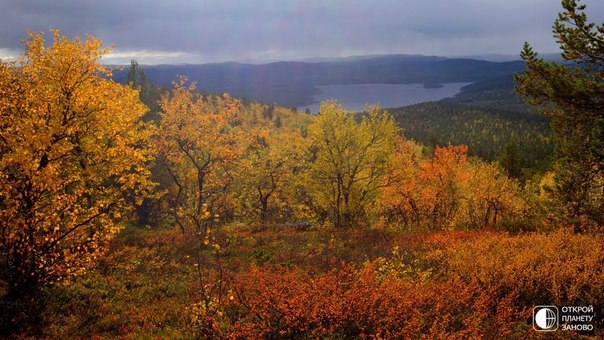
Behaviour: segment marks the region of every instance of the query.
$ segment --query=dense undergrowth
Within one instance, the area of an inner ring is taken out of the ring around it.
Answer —
[[[217,238],[230,240],[218,251],[210,246],[200,249],[195,235],[185,234],[176,229],[154,230],[132,226],[114,240],[107,255],[94,269],[64,285],[48,288],[39,336],[52,338],[102,337],[225,338],[418,338],[425,336],[432,338],[541,338],[543,334],[533,330],[531,315],[533,306],[547,304],[563,306],[593,306],[596,314],[595,332],[588,336],[602,336],[604,289],[604,242],[603,238],[570,233],[564,229],[548,234],[540,233],[513,234],[481,231],[404,232],[376,229],[340,230],[321,228],[302,231],[282,226],[265,227],[231,226],[224,229]],[[585,336],[566,331],[556,333],[561,338]],[[197,271],[201,263],[205,270]]]

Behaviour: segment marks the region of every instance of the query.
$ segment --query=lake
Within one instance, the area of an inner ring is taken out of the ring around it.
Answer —
[[[459,92],[462,87],[472,83],[446,83],[443,87],[435,88],[427,88],[422,84],[362,84],[332,85],[316,86],[322,92],[313,96],[313,104],[306,106],[298,107],[298,111],[304,111],[308,108],[312,114],[319,111],[320,102],[329,99],[337,99],[345,109],[355,112],[359,112],[364,110],[366,104],[380,104],[380,108],[391,108],[398,107],[431,101],[436,101],[453,96]]]

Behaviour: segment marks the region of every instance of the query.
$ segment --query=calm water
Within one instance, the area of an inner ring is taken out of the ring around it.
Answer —
[[[453,96],[459,92],[462,87],[471,83],[448,83],[440,88],[424,88],[423,84],[366,84],[332,85],[318,86],[322,93],[313,96],[314,103],[308,106],[298,107],[298,111],[305,111],[308,107],[311,113],[317,113],[319,110],[320,102],[329,99],[337,99],[345,109],[356,112],[363,111],[366,105],[380,104],[380,108],[390,108],[410,105],[423,102],[434,101]]]

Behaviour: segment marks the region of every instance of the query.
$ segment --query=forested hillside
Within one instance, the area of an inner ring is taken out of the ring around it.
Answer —
[[[525,175],[530,177],[530,173],[546,171],[551,163],[554,148],[549,119],[541,115],[533,108],[524,102],[514,90],[513,75],[472,84],[464,87],[460,93],[454,97],[435,102],[417,104],[405,107],[388,109],[402,128],[406,136],[428,146],[452,144],[456,145],[463,144],[468,145],[469,153],[488,161],[495,161],[506,157],[511,150],[517,150],[521,168],[525,168]]]
[[[98,61],[107,51],[95,37],[69,38],[52,29],[52,41],[46,41],[41,33],[30,32],[21,59],[0,63],[0,336],[10,338],[181,338],[226,339],[387,338],[487,339],[564,338],[591,339],[604,337],[604,155],[603,27],[587,23],[584,8],[569,0],[554,27],[555,36],[575,68],[540,59],[527,43],[522,53],[528,69],[514,78],[518,91],[548,118],[542,118],[515,99],[508,87],[510,78],[476,83],[452,100],[391,110],[369,105],[362,114],[347,111],[335,100],[323,102],[317,115],[299,113],[283,107],[240,99],[229,94],[211,95],[185,76],[176,77],[171,87],[161,88],[149,83],[145,69],[133,61],[122,84],[111,79],[111,70]],[[551,139],[557,143],[557,153],[551,157]]]

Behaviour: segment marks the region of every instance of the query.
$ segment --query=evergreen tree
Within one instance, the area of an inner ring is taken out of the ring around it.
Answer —
[[[566,209],[566,214],[572,222],[590,221],[599,225],[604,224],[604,55],[604,23],[598,26],[587,21],[586,7],[575,0],[562,0],[564,11],[560,14],[553,27],[554,36],[563,52],[564,63],[547,62],[539,58],[527,42],[521,55],[528,65],[524,74],[516,76],[518,91],[529,99],[529,103],[539,106],[544,114],[551,118],[551,125],[557,144],[556,178],[557,182],[556,195]]]
[[[503,153],[499,159],[499,164],[504,170],[509,177],[517,179],[521,179],[522,175],[522,157],[517,143],[515,140],[511,140],[506,146]]]
[[[147,82],[147,76],[145,70],[140,66],[136,60],[132,59],[130,67],[127,74],[127,84],[133,88],[140,90],[139,95],[140,99],[149,109],[146,115],[142,118],[144,122],[152,121],[157,125],[159,125],[159,113],[161,109],[159,104],[161,96],[161,91],[157,86]]]

